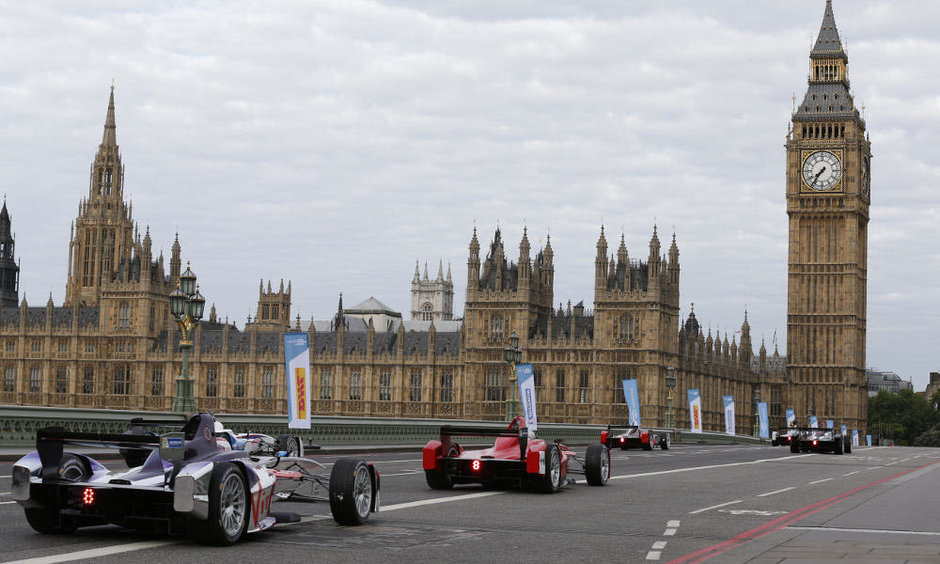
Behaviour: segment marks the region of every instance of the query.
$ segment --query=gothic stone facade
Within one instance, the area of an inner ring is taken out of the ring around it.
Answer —
[[[509,368],[501,358],[511,332],[519,336],[524,361],[534,364],[542,420],[617,424],[627,417],[620,380],[635,377],[639,383],[642,419],[646,425],[662,425],[671,402],[679,427],[688,424],[685,390],[698,387],[702,393],[706,429],[723,429],[722,395],[735,395],[739,429],[751,431],[758,400],[769,402],[772,426],[782,425],[785,407],[865,428],[865,298],[870,146],[848,89],[847,64],[828,1],[818,41],[812,52],[809,90],[794,116],[787,142],[787,201],[790,224],[788,323],[789,362],[761,347],[754,355],[746,312],[738,338],[704,333],[693,311],[686,320],[679,320],[679,250],[674,237],[664,254],[655,227],[645,256],[631,258],[622,235],[614,253],[602,228],[596,246],[594,308],[553,306],[554,256],[550,240],[534,253],[524,232],[516,261],[510,261],[498,229],[483,257],[475,229],[469,247],[467,294],[463,321],[399,321],[380,328],[339,308],[332,320],[306,324],[311,346],[313,409],[316,414],[497,419],[504,413]],[[116,141],[112,90],[103,138],[92,166],[88,197],[81,202],[72,233],[65,304],[31,308],[26,301],[0,307],[0,359],[3,379],[0,403],[168,410],[180,368],[178,333],[168,311],[168,294],[176,285],[181,265],[179,239],[174,243],[167,270],[162,253],[154,259],[148,230],[142,239],[123,196],[123,168]],[[290,284],[277,290],[261,285],[257,316],[240,330],[211,316],[196,329],[193,362],[197,407],[220,412],[286,413],[281,335],[290,328]],[[671,394],[664,384],[672,368],[678,384]]]

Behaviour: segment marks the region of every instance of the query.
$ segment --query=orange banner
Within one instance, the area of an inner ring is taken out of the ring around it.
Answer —
[[[296,395],[297,415],[297,419],[307,419],[306,393],[305,367],[296,367],[295,370]]]

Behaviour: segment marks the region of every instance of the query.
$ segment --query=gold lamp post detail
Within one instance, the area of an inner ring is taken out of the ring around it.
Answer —
[[[677,383],[675,373],[675,367],[671,366],[668,366],[665,382],[667,389],[667,408],[665,426],[667,429],[674,430],[675,424],[673,406],[674,397],[673,393]]]
[[[180,347],[182,354],[182,368],[181,373],[176,380],[176,394],[174,398],[173,411],[189,413],[196,411],[193,389],[194,383],[190,373],[189,360],[190,352],[193,346],[192,333],[203,315],[205,303],[205,298],[200,293],[196,282],[197,278],[187,261],[187,269],[179,278],[177,287],[170,295],[170,309],[181,332]]]
[[[504,350],[504,359],[509,365],[511,370],[508,380],[508,385],[509,389],[506,395],[506,410],[505,421],[510,421],[518,415],[518,403],[516,399],[517,380],[516,375],[516,367],[521,361],[522,352],[518,345],[520,340],[514,331],[509,338],[510,343]]]

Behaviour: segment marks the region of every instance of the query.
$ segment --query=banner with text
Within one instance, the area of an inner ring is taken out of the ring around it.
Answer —
[[[810,415],[809,418],[809,424],[810,428],[818,428],[818,419],[816,415]]]
[[[786,409],[786,416],[787,428],[791,428],[795,426],[795,422],[796,418],[794,409]]]
[[[758,405],[759,432],[759,436],[763,438],[770,438],[769,428],[768,405],[766,402],[759,402]]]
[[[841,432],[843,436],[846,436],[847,431],[847,427],[845,423],[841,424]]]
[[[833,429],[834,427],[834,421],[829,419],[827,419],[826,422],[826,428]]]
[[[730,395],[723,396],[724,413],[726,434],[733,435],[735,434],[735,407],[734,396]]]
[[[520,396],[523,409],[523,416],[526,422],[527,428],[532,431],[537,430],[536,398],[533,368],[531,364],[516,364],[516,373]]]
[[[872,436],[871,434],[867,434],[866,437],[866,443],[868,447],[872,446]]]
[[[309,349],[308,334],[304,332],[290,332],[283,335],[285,363],[286,367],[288,410],[288,428],[311,429],[310,412],[310,394],[308,377],[309,371]]]
[[[687,393],[688,397],[690,418],[690,431],[696,433],[702,433],[702,426],[701,399],[699,389],[689,389]]]
[[[859,431],[857,430],[853,430],[853,435],[852,442],[853,446],[859,446]]]
[[[628,408],[628,425],[632,425],[641,426],[640,406],[638,390],[638,384],[636,379],[623,379],[622,382],[624,393],[625,401]]]

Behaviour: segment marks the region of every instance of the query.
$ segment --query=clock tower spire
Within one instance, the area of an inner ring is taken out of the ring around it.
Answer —
[[[855,105],[848,78],[848,59],[837,29],[831,0],[827,0],[818,38],[810,54],[808,85],[803,101],[795,109],[787,142],[786,196],[789,221],[787,349],[787,367],[794,396],[787,399],[801,418],[810,415],[845,423],[849,428],[864,429],[867,423],[867,393],[865,375],[867,285],[867,260],[871,154],[864,121]]]

